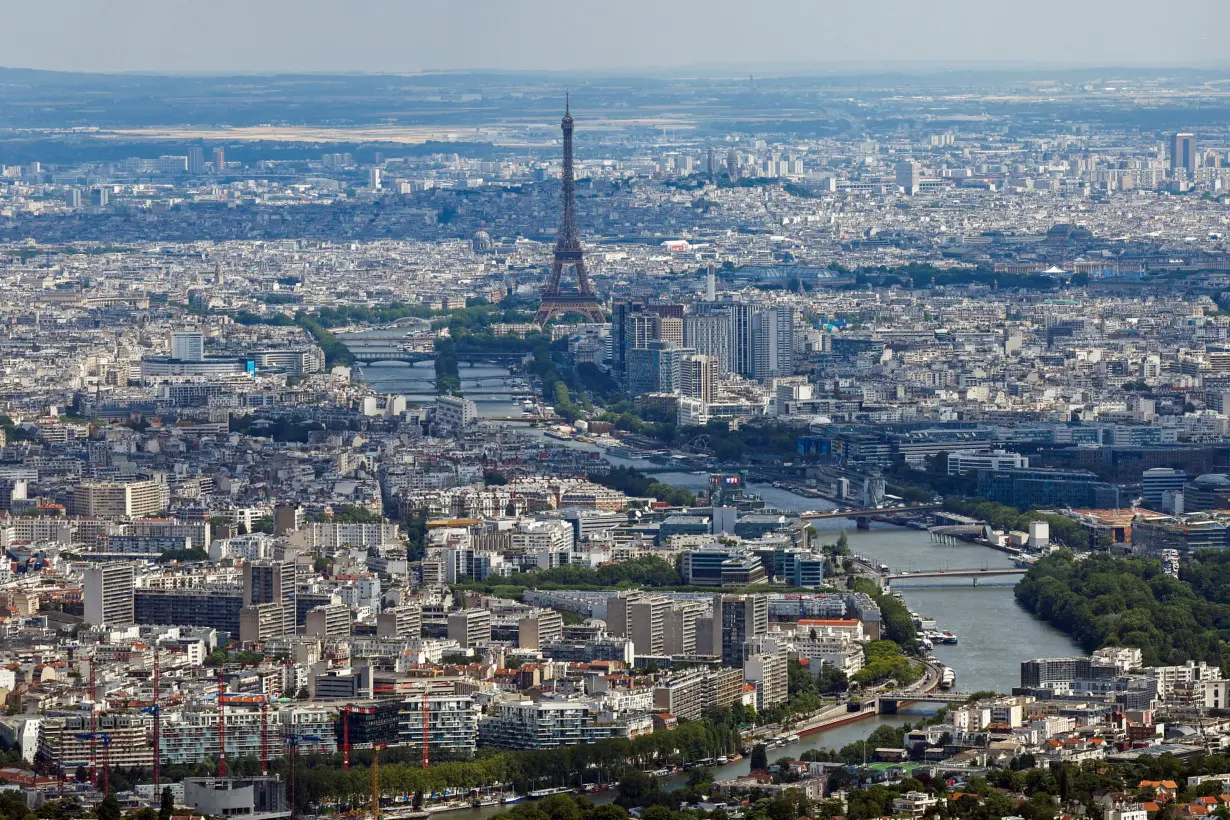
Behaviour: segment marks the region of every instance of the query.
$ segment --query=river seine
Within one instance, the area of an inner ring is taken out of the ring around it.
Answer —
[[[1084,654],[1072,639],[1031,616],[1016,603],[1012,589],[1016,579],[1009,577],[980,582],[976,587],[967,579],[901,580],[895,587],[912,611],[936,620],[938,629],[955,633],[958,644],[936,646],[934,656],[956,672],[956,688],[961,691],[993,690],[1006,693],[1019,683],[1020,662],[1033,658]],[[852,520],[838,519],[815,522],[824,543],[845,530],[852,552],[900,571],[1013,567],[1010,556],[990,548],[959,542],[955,545],[937,543],[925,531],[875,524],[870,531],[857,531]],[[899,725],[934,712],[935,706],[917,705],[894,716],[876,716],[806,736],[800,742],[772,751],[772,757],[797,757],[810,748],[837,748],[863,738],[881,724]],[[461,365],[463,393],[476,401],[481,416],[519,416],[520,406],[510,397],[506,369],[492,365]],[[370,365],[357,375],[382,392],[406,395],[410,401],[426,402],[434,399],[434,367],[430,361],[409,366],[391,363]],[[779,510],[796,512],[815,509],[831,509],[833,505],[769,485],[750,484],[748,489]],[[707,485],[707,475],[668,471],[655,477],[672,485],[701,489]],[[467,820],[484,820],[507,807],[493,806],[447,813],[451,817]],[[719,778],[748,772],[748,759],[717,768]],[[607,458],[616,465],[652,468],[650,463]],[[678,787],[685,777],[667,778],[665,786]],[[592,445],[569,441],[568,445],[592,450]],[[540,431],[527,428],[529,435],[541,435]],[[613,792],[595,797],[610,799]]]

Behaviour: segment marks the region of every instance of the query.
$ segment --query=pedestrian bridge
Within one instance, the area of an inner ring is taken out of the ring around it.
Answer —
[[[944,569],[929,571],[905,572],[895,573],[882,576],[884,581],[890,583],[901,580],[956,578],[971,578],[975,587],[980,578],[987,578],[1023,575],[1028,571],[1023,568],[987,568],[983,569],[975,568],[959,569]]]

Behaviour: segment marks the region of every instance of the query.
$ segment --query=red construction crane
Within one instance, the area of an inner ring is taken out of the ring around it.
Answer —
[[[429,768],[429,715],[430,705],[429,701],[430,687],[425,687],[423,693],[422,714],[423,718],[422,735],[422,768],[425,769]]]
[[[95,784],[95,787],[100,789],[104,796],[109,795],[109,753],[110,737],[108,733],[104,732],[90,732],[76,735],[77,739],[82,740],[89,739],[93,748],[96,741],[101,740],[103,744],[103,765],[101,779],[101,784]]]
[[[343,739],[343,770],[349,770],[351,757],[352,746],[350,738],[350,714],[361,714],[372,715],[376,710],[372,707],[361,707],[350,704],[342,707],[341,712]]]
[[[262,772],[263,776],[268,776],[269,772],[268,726],[268,697],[261,702],[261,750]]]
[[[256,706],[260,708],[261,716],[261,760],[263,773],[267,775],[269,768],[268,723],[268,716],[269,696],[262,694],[221,693],[218,697],[219,705],[240,706]]]
[[[422,750],[422,767],[425,769],[429,768],[430,762],[429,750],[430,740],[430,696],[433,690],[433,686],[442,690],[450,690],[450,684],[440,682],[434,683],[424,681],[422,695],[422,736],[421,740]]]

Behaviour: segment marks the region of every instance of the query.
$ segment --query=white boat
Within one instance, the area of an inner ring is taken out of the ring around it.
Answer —
[[[500,804],[512,804],[524,801],[526,799],[524,795],[510,795],[500,799]]]
[[[942,688],[948,689],[952,688],[955,683],[956,675],[955,671],[949,667],[944,667],[939,685]]]

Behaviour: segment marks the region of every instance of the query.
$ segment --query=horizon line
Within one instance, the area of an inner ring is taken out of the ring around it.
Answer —
[[[556,68],[506,68],[477,66],[462,68],[427,68],[397,70],[327,69],[210,69],[188,70],[146,69],[107,70],[55,69],[0,65],[0,72],[20,72],[108,77],[275,77],[279,76],[372,77],[456,76],[501,74],[512,76],[571,76],[612,77],[624,75],[653,76],[688,79],[696,72],[736,72],[741,79],[744,73],[767,72],[759,76],[764,79],[815,74],[847,76],[886,74],[938,74],[960,71],[1009,72],[1039,71],[1053,73],[1079,71],[1210,71],[1230,68],[1230,58],[1215,61],[1183,63],[1165,61],[1117,62],[1074,62],[1011,60],[995,61],[973,60],[885,60],[822,62],[696,63],[677,66],[611,66],[569,70]],[[719,79],[709,76],[696,79]]]

